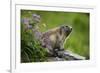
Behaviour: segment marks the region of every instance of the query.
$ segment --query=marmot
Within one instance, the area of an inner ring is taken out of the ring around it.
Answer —
[[[42,39],[42,43],[41,43],[43,47],[45,47],[47,51],[50,55],[56,55],[57,51],[59,51],[64,50],[63,45],[66,38],[68,37],[72,30],[72,27],[66,26],[61,26],[56,28],[55,28],[48,31],[42,34],[42,38],[40,39]]]

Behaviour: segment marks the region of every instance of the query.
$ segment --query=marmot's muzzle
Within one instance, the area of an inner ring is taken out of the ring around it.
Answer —
[[[68,26],[64,26],[64,29],[66,33],[70,33],[72,31],[72,27]]]

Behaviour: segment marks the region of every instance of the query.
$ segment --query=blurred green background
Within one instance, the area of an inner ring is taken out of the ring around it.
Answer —
[[[41,16],[41,20],[39,28],[41,32],[44,32],[50,29],[54,28],[58,26],[64,25],[68,25],[72,27],[72,32],[67,40],[65,41],[64,48],[69,50],[73,52],[82,56],[86,57],[86,59],[89,59],[89,49],[90,51],[89,46],[89,17],[90,17],[89,13],[79,12],[63,12],[57,11],[59,12],[51,11],[44,11],[28,10],[21,10],[21,18],[27,17],[31,17],[34,13],[39,15]]]

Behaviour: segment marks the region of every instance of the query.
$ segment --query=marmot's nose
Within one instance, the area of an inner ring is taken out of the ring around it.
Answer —
[[[69,28],[72,30],[72,27]]]

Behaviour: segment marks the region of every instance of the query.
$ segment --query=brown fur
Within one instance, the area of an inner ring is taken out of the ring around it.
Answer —
[[[53,55],[54,54],[56,50],[63,50],[63,45],[65,40],[70,33],[72,29],[73,28],[71,28],[68,26],[62,26],[55,28],[48,31],[42,34],[42,39],[41,37],[42,42],[43,43],[41,43],[43,47],[47,48],[47,51],[48,53]]]

